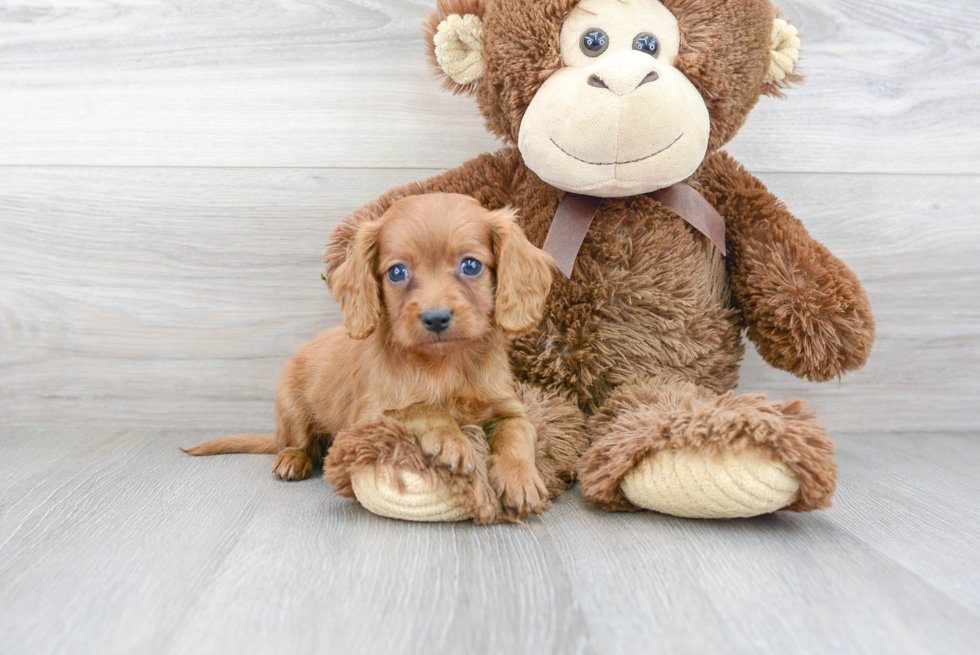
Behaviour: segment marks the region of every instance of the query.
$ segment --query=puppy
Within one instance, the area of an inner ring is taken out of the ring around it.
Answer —
[[[194,456],[238,452],[277,453],[272,470],[283,480],[307,479],[322,454],[320,435],[328,436],[382,413],[402,422],[436,464],[472,472],[478,456],[459,425],[485,426],[490,444],[489,478],[503,505],[520,517],[548,508],[548,493],[534,462],[536,434],[517,396],[508,357],[509,340],[538,324],[552,279],[553,259],[530,244],[514,222],[512,210],[487,211],[475,199],[455,193],[411,196],[395,202],[379,219],[360,225],[347,260],[327,278],[345,318],[345,324],[320,334],[288,362],[280,378],[275,405],[275,434],[226,436],[185,451]]]

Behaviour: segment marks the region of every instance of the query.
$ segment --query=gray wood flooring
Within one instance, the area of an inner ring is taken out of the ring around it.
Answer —
[[[235,430],[271,430],[273,388],[282,365],[297,347],[340,319],[320,278],[322,249],[333,226],[349,212],[392,186],[427,177],[501,145],[487,135],[472,99],[445,94],[427,70],[419,25],[436,0],[0,0],[0,654],[87,653],[980,653],[980,42],[980,2],[971,0],[781,0],[803,35],[802,83],[781,100],[763,99],[728,150],[768,185],[819,239],[855,269],[869,291],[879,328],[868,366],[835,382],[811,385],[768,367],[749,349],[739,389],[807,399],[838,441],[841,479],[834,507],[827,512],[726,522],[689,521],[656,515],[596,513],[574,490],[528,526],[416,525],[378,518],[339,497],[320,479],[285,485],[272,477],[267,456],[190,459],[176,448]]]
[[[209,431],[20,429],[0,429],[0,650],[5,653],[651,653],[974,653],[980,634],[980,459],[975,435],[840,436],[841,483],[835,506],[826,512],[718,522],[684,520],[655,514],[616,514],[594,511],[575,490],[525,526],[476,527],[471,524],[417,524],[381,519],[336,494],[319,478],[287,484],[272,477],[269,456],[188,457],[176,448],[215,435]]]

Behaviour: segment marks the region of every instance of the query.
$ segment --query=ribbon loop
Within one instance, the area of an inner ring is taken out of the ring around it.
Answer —
[[[561,273],[570,278],[578,253],[599,206],[604,199],[570,192],[565,194],[557,209],[542,249],[553,256]],[[697,230],[706,236],[726,255],[724,219],[710,203],[697,191],[684,182],[647,194],[666,206]]]

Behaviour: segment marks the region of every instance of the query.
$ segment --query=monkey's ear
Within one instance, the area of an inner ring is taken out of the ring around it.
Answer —
[[[355,339],[367,338],[377,327],[381,317],[380,288],[376,273],[377,249],[377,241],[381,226],[380,221],[373,221],[359,226],[352,248],[343,264],[334,269],[327,277],[327,284],[340,305],[350,336]]]
[[[766,86],[765,93],[769,95],[780,96],[783,89],[790,83],[802,81],[802,76],[794,70],[800,57],[801,42],[796,28],[778,15],[773,22],[771,34],[770,60],[765,82]]]
[[[541,321],[553,277],[554,259],[548,254],[532,245],[515,222],[515,212],[508,208],[490,212],[488,217],[495,255],[496,283],[494,322],[510,336],[517,336],[532,329]]]
[[[429,58],[439,75],[445,77],[444,87],[455,93],[472,93],[483,76],[484,70],[483,47],[483,30],[484,0],[439,0],[437,7],[429,16],[423,25]]]

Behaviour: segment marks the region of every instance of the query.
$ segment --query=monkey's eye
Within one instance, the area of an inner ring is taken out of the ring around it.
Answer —
[[[480,275],[483,270],[483,264],[477,260],[471,257],[464,258],[460,265],[459,269],[462,275],[469,277],[475,277]]]
[[[402,264],[395,264],[387,270],[387,277],[391,283],[399,283],[405,281],[408,276],[408,270],[406,266]]]
[[[603,30],[596,28],[592,28],[583,33],[580,42],[580,47],[583,53],[590,57],[597,57],[608,48],[608,36]]]
[[[655,56],[659,50],[659,43],[654,35],[647,33],[640,33],[634,38],[633,45],[633,49]]]

